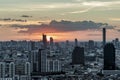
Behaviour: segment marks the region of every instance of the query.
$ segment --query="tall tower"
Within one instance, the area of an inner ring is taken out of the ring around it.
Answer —
[[[15,76],[15,66],[14,62],[11,62],[9,65],[9,76],[10,78],[14,78]]]
[[[47,36],[43,34],[42,39],[43,37],[43,45],[45,49],[47,46]]]
[[[103,48],[105,46],[106,42],[106,28],[103,28]]]
[[[84,48],[82,47],[75,47],[72,54],[72,64],[80,64],[84,65]]]
[[[78,46],[78,41],[79,40],[75,39],[75,47]]]
[[[113,44],[111,43],[109,43],[105,45],[104,50],[104,70],[115,70],[116,65],[115,64],[115,48]]]
[[[5,63],[4,62],[0,62],[0,78],[5,78]]]

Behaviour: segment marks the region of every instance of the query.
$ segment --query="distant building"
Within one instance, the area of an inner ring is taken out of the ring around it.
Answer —
[[[53,46],[54,42],[53,43],[53,39],[54,38],[50,37],[50,46]]]
[[[5,62],[0,62],[0,78],[5,78]]]
[[[78,46],[78,41],[79,40],[75,39],[75,47]]]
[[[75,47],[72,54],[72,64],[80,64],[84,65],[84,48],[82,47]]]
[[[42,42],[43,40],[43,47],[46,48],[47,46],[47,36],[43,34],[42,38],[43,38]]]
[[[31,43],[31,50],[35,50],[35,42],[33,41],[29,42]]]
[[[12,61],[9,65],[9,77],[13,79],[15,76],[15,63],[13,62]]]
[[[94,42],[93,40],[89,40],[88,45],[89,50],[93,50],[94,48],[95,43]]]
[[[103,48],[105,46],[106,42],[106,28],[103,28]]]
[[[104,50],[104,70],[115,70],[116,66],[115,61],[115,48],[113,44],[111,43],[109,43],[105,45]]]

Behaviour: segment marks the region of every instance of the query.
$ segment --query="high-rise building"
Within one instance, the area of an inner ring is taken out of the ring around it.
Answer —
[[[103,28],[103,48],[105,46],[106,42],[106,28]]]
[[[75,39],[75,47],[78,46],[78,41],[79,40]]]
[[[104,48],[104,70],[115,70],[116,67],[115,62],[115,48],[113,44],[111,43],[107,43]]]
[[[82,47],[75,47],[72,54],[72,64],[79,64],[84,65],[84,48]]]
[[[47,46],[47,36],[43,34],[43,47],[46,48]]]
[[[47,72],[47,50],[39,49],[38,54],[38,71],[41,72]]]
[[[54,72],[60,72],[61,70],[61,62],[58,60],[54,60]]]
[[[5,78],[5,62],[0,62],[0,78]]]
[[[50,61],[48,58],[47,62],[48,72],[60,72],[61,70],[61,64],[59,60],[54,60],[50,59]]]
[[[12,61],[9,65],[9,76],[10,78],[14,78],[15,76],[15,63],[13,62]]]
[[[47,60],[48,64],[47,62],[48,66],[47,64],[48,68],[48,72],[54,72],[54,60]]]
[[[35,50],[31,51],[30,56],[29,58],[31,59],[29,59],[31,63],[31,72],[35,72],[38,71],[38,50]]]
[[[27,80],[28,80],[32,79],[30,78],[31,74],[31,71],[30,62],[26,62],[25,65],[25,73]]]
[[[24,63],[17,63],[15,66],[15,74],[18,75],[25,75],[25,67]]]
[[[30,62],[26,62],[25,65],[25,75],[26,75],[30,76],[31,70],[30,66]]]
[[[53,39],[54,38],[50,37],[50,45],[53,46],[54,42],[53,43]]]

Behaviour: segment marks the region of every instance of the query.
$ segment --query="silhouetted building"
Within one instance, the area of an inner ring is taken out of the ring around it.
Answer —
[[[54,42],[53,43],[53,39],[54,38],[50,37],[50,45],[53,46]]]
[[[47,36],[43,34],[43,47],[46,48],[47,46]]]
[[[104,50],[104,70],[115,70],[116,65],[115,64],[115,48],[113,44],[111,43],[109,43],[105,45]]]
[[[75,47],[72,54],[72,64],[80,64],[84,65],[84,48],[82,47]]]
[[[106,42],[106,28],[103,28],[103,48],[105,46]]]
[[[66,40],[66,46],[69,46],[69,40]]]
[[[75,39],[75,47],[78,46],[78,41],[79,40]]]

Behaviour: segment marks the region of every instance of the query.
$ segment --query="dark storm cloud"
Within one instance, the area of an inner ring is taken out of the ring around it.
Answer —
[[[100,29],[104,27],[108,28],[109,29],[113,29],[114,27],[115,26],[111,26],[106,23],[96,23],[92,21],[80,21],[82,22],[78,21],[74,22],[70,21],[65,21],[63,20],[59,22],[54,20],[52,21],[47,25],[48,24],[34,25],[12,25],[12,27],[19,28],[25,28],[28,30],[20,30],[19,33],[31,33],[29,34],[36,33],[46,33],[61,32],[66,32],[75,31],[90,30]]]

